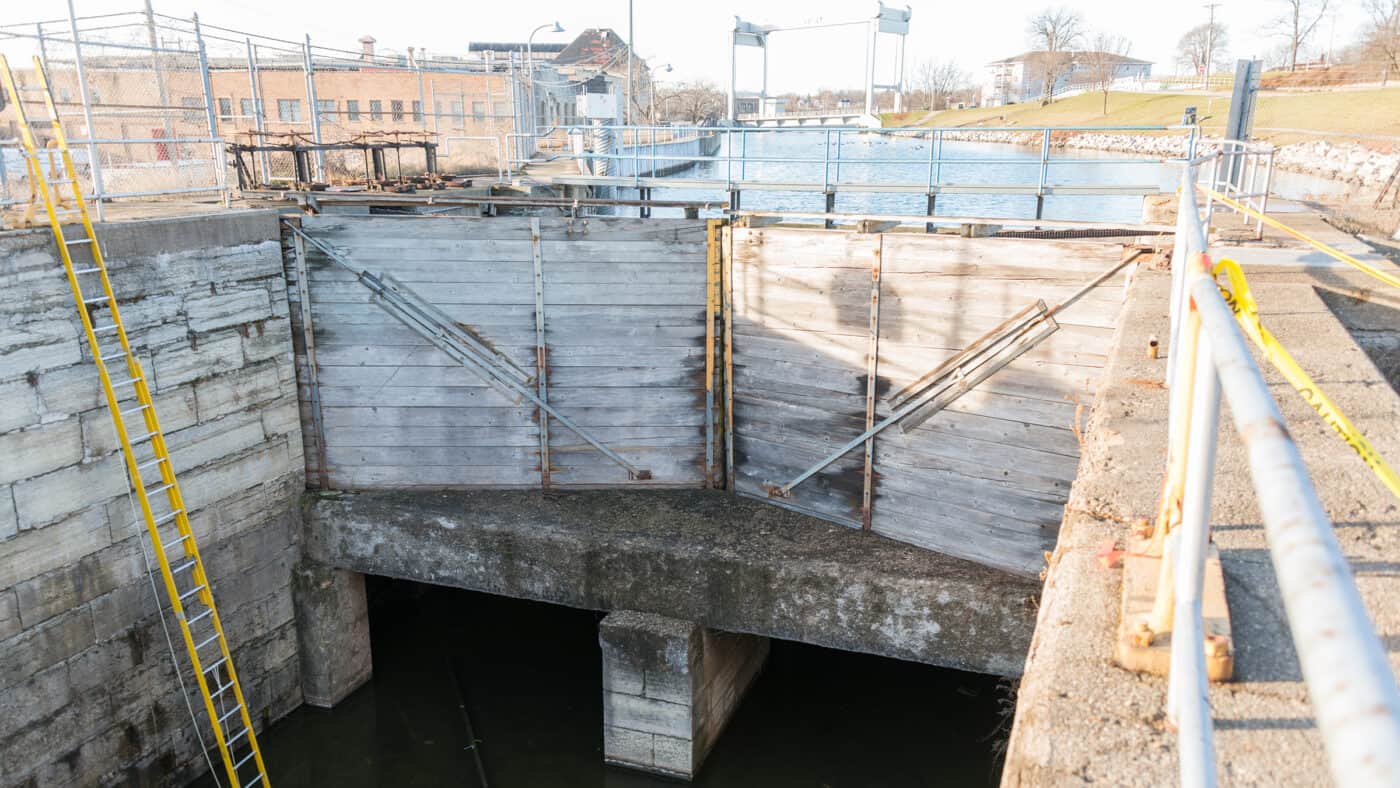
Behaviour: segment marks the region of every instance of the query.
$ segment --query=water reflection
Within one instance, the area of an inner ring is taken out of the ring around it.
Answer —
[[[284,788],[319,786],[480,786],[474,758],[479,754],[491,788],[574,786],[657,788],[677,783],[602,765],[600,666],[596,613],[376,578],[370,580],[375,679],[332,711],[301,708],[262,735],[272,782]],[[995,678],[775,641],[768,665],[693,784],[699,786],[840,787],[853,786],[995,785],[998,775],[1006,691]],[[475,753],[465,731],[468,719],[477,737]]]

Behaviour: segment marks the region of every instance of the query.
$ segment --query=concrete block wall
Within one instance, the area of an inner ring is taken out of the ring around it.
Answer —
[[[599,634],[603,657],[604,756],[609,764],[686,779],[693,778],[765,662],[769,648],[768,638],[710,630],[694,623],[633,611],[614,611],[602,621]]]
[[[160,623],[115,436],[52,236],[46,231],[0,233],[0,422],[0,785],[182,784],[205,767]],[[299,498],[305,484],[287,305],[275,217],[266,211],[107,224],[98,228],[126,324],[156,395],[156,404],[247,697],[259,729],[302,702],[298,648],[293,619],[291,576],[299,554]],[[177,664],[191,683],[187,659],[171,619]]]

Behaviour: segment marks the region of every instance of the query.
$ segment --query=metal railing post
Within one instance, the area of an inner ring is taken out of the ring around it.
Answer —
[[[105,219],[103,202],[105,194],[98,145],[95,141],[98,136],[93,120],[91,96],[87,84],[78,25],[72,0],[67,0],[70,28],[73,39],[76,75],[82,104],[88,142],[89,163],[93,185],[93,194],[98,222]]]
[[[1337,785],[1389,785],[1400,772],[1400,692],[1380,640],[1370,620],[1328,516],[1323,509],[1300,452],[1233,316],[1212,278],[1198,275],[1189,287],[1215,358],[1215,364],[1235,427],[1244,444],[1284,608],[1317,723]]]
[[[1219,418],[1220,388],[1209,343],[1204,336],[1197,346],[1181,526],[1172,534],[1178,541],[1174,556],[1174,608],[1168,693],[1168,718],[1178,727],[1179,772],[1182,786],[1215,786],[1216,780],[1215,757],[1205,658],[1202,601],[1204,571],[1209,540],[1209,523]]]
[[[1043,132],[1041,151],[1040,169],[1036,194],[1037,198],[1036,219],[1043,218],[1043,214],[1045,190],[1048,179],[1048,163],[1050,154],[1051,132],[1050,128],[1045,128]]]
[[[830,165],[831,157],[830,153],[831,141],[831,132],[828,128],[824,134],[823,163],[823,193],[830,193]]]
[[[220,136],[206,48],[201,29],[198,14],[192,14],[193,31],[195,36],[197,56],[200,72],[201,84],[205,101],[206,118],[211,144],[211,153],[214,170],[215,182],[220,188],[221,200],[224,206],[229,207],[230,197],[227,186],[227,176],[223,145],[219,140]]]
[[[306,94],[308,99],[313,140],[318,146],[322,144],[322,138],[315,82],[314,64],[311,49],[311,40],[308,33],[304,40],[303,48],[304,58],[304,73],[306,85]],[[317,149],[315,159],[315,179],[324,183],[326,179],[325,166],[325,152]]]
[[[247,53],[249,76],[250,99],[257,139],[259,145],[266,145],[266,120],[260,86],[260,74],[257,64],[256,50],[249,37],[245,37],[245,45]],[[259,157],[265,182],[270,183],[272,176],[270,154],[266,151],[261,151]]]

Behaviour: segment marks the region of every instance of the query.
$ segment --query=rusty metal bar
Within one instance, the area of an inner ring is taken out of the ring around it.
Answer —
[[[722,239],[730,244],[727,248],[721,244],[723,262],[722,269],[722,296],[724,332],[724,381],[725,391],[724,414],[724,432],[726,475],[726,483],[729,490],[735,489],[735,471],[733,437],[734,431],[733,374],[733,250],[732,246],[733,232],[731,227],[726,227]]]
[[[318,462],[318,477],[321,489],[329,489],[325,430],[319,390],[319,372],[316,358],[312,312],[309,290],[309,270],[306,263],[305,242],[301,236],[293,234],[292,239],[294,255],[294,263],[304,352],[306,360],[306,378],[308,394],[308,406],[312,419],[316,443],[316,458]]]
[[[548,403],[547,379],[548,375],[548,355],[545,332],[542,247],[540,218],[532,216],[530,223],[534,279],[536,339],[536,379],[537,393],[541,403]],[[549,416],[542,404],[537,410],[540,447],[540,472],[542,489],[550,489],[551,457],[549,443]]]
[[[876,406],[877,374],[879,347],[880,301],[883,243],[883,233],[878,238],[871,269],[872,283],[870,303],[869,336],[866,375],[866,405],[865,428],[868,433],[874,425]],[[861,519],[863,530],[870,531],[872,526],[872,500],[874,435],[865,440]]]
[[[718,291],[718,280],[721,251],[720,239],[722,234],[723,221],[711,219],[707,223],[706,301],[705,324],[705,428],[706,432],[705,459],[705,487],[715,487],[715,442],[716,438],[715,407],[716,326]]]

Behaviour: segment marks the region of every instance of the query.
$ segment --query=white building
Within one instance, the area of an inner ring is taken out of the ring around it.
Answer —
[[[1044,89],[1044,77],[1047,65],[1052,62],[1052,56],[1044,51],[1033,51],[987,64],[982,96],[982,106],[997,106],[1040,100]],[[1057,97],[1097,88],[1092,82],[1091,63],[1098,62],[1100,55],[1114,63],[1113,81],[1126,87],[1144,81],[1151,73],[1152,62],[1109,53],[1082,52],[1056,53],[1053,58],[1068,61],[1055,81],[1052,94]]]

